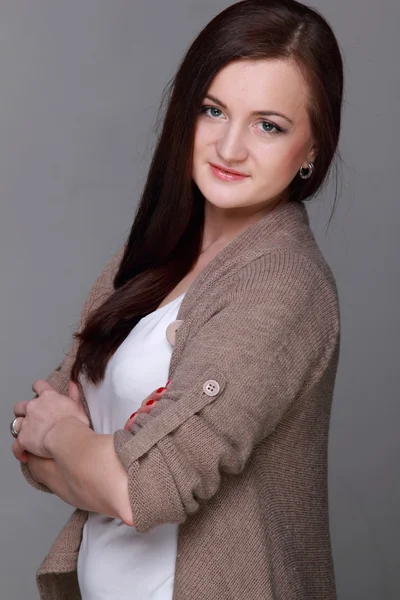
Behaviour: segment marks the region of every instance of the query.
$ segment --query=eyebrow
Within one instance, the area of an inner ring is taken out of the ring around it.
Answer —
[[[254,111],[250,114],[253,116],[278,116],[283,118],[289,122],[290,124],[294,125],[294,123],[290,118],[283,114],[275,111]],[[209,94],[208,94],[204,97],[209,99],[220,106],[225,109],[227,109],[227,106],[219,100],[213,96]]]

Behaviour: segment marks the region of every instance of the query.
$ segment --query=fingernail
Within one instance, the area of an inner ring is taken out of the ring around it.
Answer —
[[[166,387],[161,387],[157,389],[156,392],[156,393],[160,394],[161,393],[165,390],[166,390]]]
[[[151,400],[147,402],[146,405],[147,406],[153,405],[156,401],[157,400]]]
[[[167,386],[169,386],[172,381],[173,380],[169,380],[166,385]]]
[[[133,416],[134,418],[137,413],[137,411],[133,413],[129,418],[130,420],[131,418],[132,420]]]

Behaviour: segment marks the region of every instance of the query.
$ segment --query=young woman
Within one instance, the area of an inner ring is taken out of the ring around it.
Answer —
[[[98,278],[85,305],[74,342],[64,361],[47,379],[34,382],[35,400],[17,403],[12,428],[15,453],[28,480],[37,488],[53,492],[77,508],[38,571],[38,584],[42,600],[245,600],[332,600],[336,597],[329,529],[327,485],[327,448],[330,413],[339,352],[339,309],[335,280],[313,237],[304,203],[318,192],[325,181],[337,149],[340,127],[343,84],[342,58],[334,35],[326,21],[315,11],[293,0],[245,0],[229,7],[209,23],[191,45],[174,78],[164,122],[132,229],[125,246]]]

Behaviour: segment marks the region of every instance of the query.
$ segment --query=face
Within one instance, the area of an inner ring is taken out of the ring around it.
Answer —
[[[288,60],[280,59],[254,61],[244,60],[230,63],[217,74],[204,97],[202,108],[196,123],[193,159],[193,179],[208,202],[222,209],[248,209],[256,211],[271,208],[287,200],[287,188],[301,167],[307,168],[307,164],[315,159],[316,153],[307,111],[308,87],[298,67]],[[237,171],[243,175],[236,178],[218,170],[216,166]]]

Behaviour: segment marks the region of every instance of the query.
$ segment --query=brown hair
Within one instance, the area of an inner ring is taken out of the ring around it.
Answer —
[[[161,106],[169,99],[162,127],[136,214],[114,282],[115,291],[89,318],[83,330],[75,335],[79,340],[78,352],[72,371],[72,379],[76,381],[81,370],[94,384],[102,380],[108,360],[142,317],[156,309],[167,295],[193,267],[201,251],[204,219],[204,198],[192,179],[192,156],[195,126],[204,96],[217,73],[230,62],[242,59],[292,59],[301,69],[310,89],[309,117],[318,152],[313,176],[305,181],[297,174],[289,188],[289,201],[300,202],[315,196],[327,178],[337,149],[340,128],[343,87],[343,66],[339,46],[328,23],[317,11],[293,0],[244,0],[229,7],[215,17],[198,35],[184,57],[175,76],[167,85]]]

